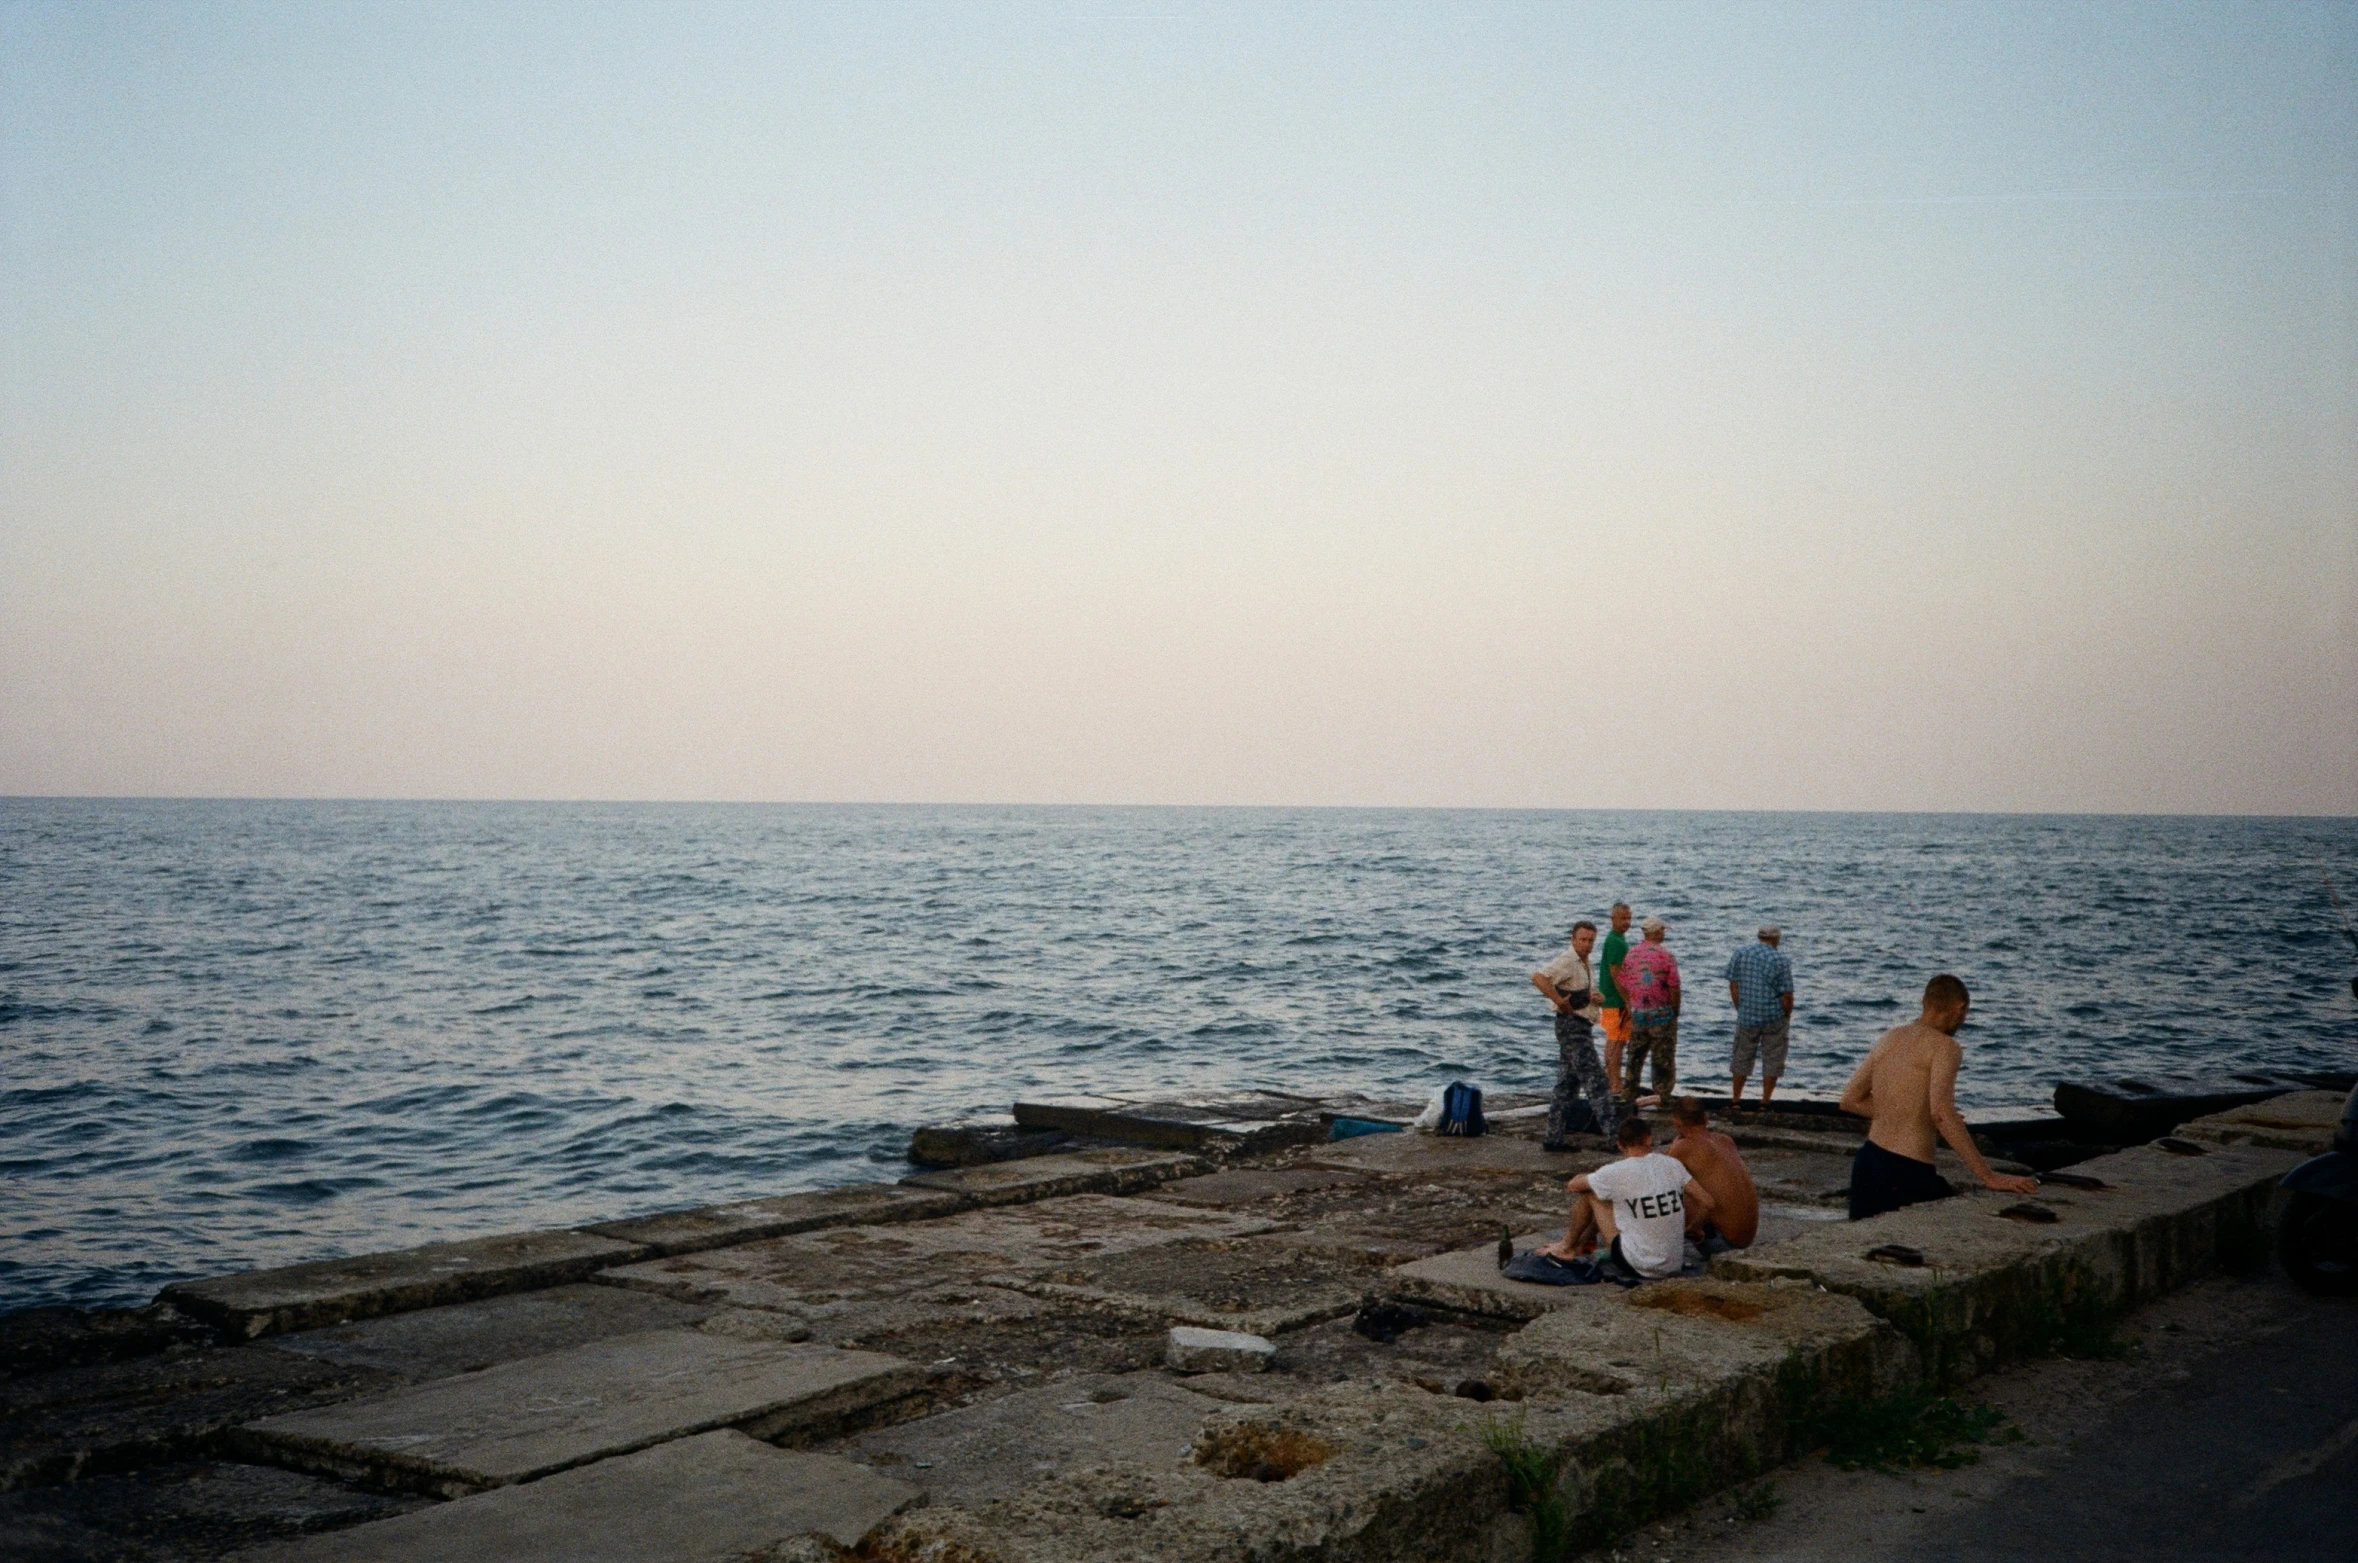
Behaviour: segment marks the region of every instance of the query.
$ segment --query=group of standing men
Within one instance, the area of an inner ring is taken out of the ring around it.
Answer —
[[[1686,1237],[1704,1235],[1725,1195],[1696,1180],[1723,1161],[1741,1167],[1732,1139],[1710,1133],[1693,1098],[1675,1098],[1677,1026],[1683,995],[1664,920],[1649,915],[1641,924],[1641,943],[1629,944],[1630,907],[1616,902],[1597,967],[1590,966],[1598,929],[1592,921],[1574,923],[1568,950],[1530,977],[1553,1008],[1561,1068],[1547,1118],[1546,1149],[1567,1150],[1566,1134],[1587,1133],[1612,1137],[1631,1168],[1615,1166],[1573,1180],[1575,1220],[1559,1248],[1565,1258],[1616,1234],[1609,1206],[1631,1179],[1629,1219],[1641,1222],[1684,1202]],[[1845,1087],[1839,1109],[1869,1122],[1852,1170],[1848,1215],[1862,1220],[1954,1192],[1933,1161],[1942,1141],[1985,1188],[2023,1194],[2037,1190],[2035,1178],[1997,1173],[1978,1149],[1953,1096],[1963,1052],[1956,1038],[1971,1008],[1963,981],[1944,972],[1926,983],[1919,1020],[1893,1029],[1877,1041]],[[1792,965],[1779,949],[1781,931],[1772,923],[1730,958],[1725,973],[1737,1018],[1731,1062],[1731,1104],[1738,1103],[1755,1060],[1762,1066],[1764,1106],[1784,1071],[1793,1001]],[[1623,1101],[1636,1108],[1671,1101],[1688,1154],[1670,1156],[1684,1171],[1652,1166],[1652,1127],[1633,1115],[1624,1123]],[[1662,1273],[1648,1266],[1672,1262],[1666,1247],[1635,1265],[1640,1274]],[[1652,1058],[1654,1097],[1639,1097],[1641,1075]],[[1607,1041],[1601,1066],[1591,1036],[1601,1022]],[[1757,1219],[1756,1205],[1737,1246],[1750,1243]]]
[[[1597,950],[1597,926],[1586,919],[1572,925],[1569,948],[1530,978],[1554,1010],[1560,1067],[1546,1128],[1546,1148],[1564,1150],[1566,1133],[1616,1135],[1624,1103],[1635,1103],[1650,1058],[1654,1097],[1667,1100],[1676,1087],[1678,1027],[1684,998],[1678,965],[1667,945],[1667,924],[1653,915],[1638,924],[1642,939],[1633,946],[1627,938],[1633,915],[1627,903],[1614,903],[1601,950]],[[1731,1102],[1739,1101],[1756,1058],[1762,1068],[1764,1104],[1784,1071],[1793,1001],[1792,965],[1780,951],[1781,931],[1774,924],[1761,927],[1757,941],[1732,955],[1725,972],[1737,1016],[1732,1062]],[[1604,1058],[1599,1062],[1591,1032],[1600,1025],[1605,1035]]]

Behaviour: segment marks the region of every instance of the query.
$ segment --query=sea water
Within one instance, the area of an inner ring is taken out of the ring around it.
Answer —
[[[1911,1015],[1926,976],[1956,971],[1976,996],[1959,1098],[1971,1107],[2043,1100],[2059,1077],[2268,1065],[2338,1070],[2358,1056],[2349,956],[2322,874],[2358,882],[2358,821],[2334,820],[1357,810],[100,801],[0,799],[0,1304],[141,1302],[168,1280],[494,1231],[569,1224],[897,1174],[913,1128],[1043,1095],[1235,1087],[1421,1096],[1454,1077],[1501,1089],[1544,1090],[1555,1068],[1549,1015],[1527,974],[1616,898],[1665,917],[1689,987],[1679,1058],[1693,1088],[1724,1090],[1732,1012],[1722,975],[1729,954],[1773,918],[1798,974],[1789,1089],[1833,1091],[1880,1032]]]

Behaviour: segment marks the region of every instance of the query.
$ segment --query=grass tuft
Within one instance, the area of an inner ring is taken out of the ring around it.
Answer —
[[[1823,1429],[1829,1462],[1843,1469],[1871,1469],[1888,1473],[1923,1467],[1953,1469],[1979,1460],[1979,1445],[1994,1441],[2019,1441],[2020,1437],[1997,1409],[1915,1391],[1907,1391],[1852,1406],[1830,1418]]]
[[[1486,1446],[1499,1456],[1508,1476],[1510,1509],[1525,1515],[1529,1526],[1534,1563],[1560,1563],[1571,1556],[1573,1548],[1573,1514],[1557,1483],[1557,1463],[1553,1456],[1530,1439],[1520,1414],[1509,1420],[1488,1422],[1481,1433]]]
[[[1737,1493],[1733,1508],[1735,1519],[1748,1524],[1768,1519],[1782,1507],[1786,1500],[1774,1480],[1758,1483]]]

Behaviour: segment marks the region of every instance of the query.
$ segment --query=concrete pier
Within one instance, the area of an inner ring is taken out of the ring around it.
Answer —
[[[2075,1166],[2101,1188],[2051,1187],[2031,1202],[1975,1193],[1855,1225],[1838,1219],[1854,1137],[1837,1122],[1737,1126],[1765,1202],[1762,1241],[1694,1278],[1622,1288],[1531,1286],[1498,1275],[1501,1230],[1523,1249],[1562,1230],[1565,1178],[1607,1160],[1609,1147],[1541,1151],[1535,1116],[1502,1102],[1495,1133],[1469,1142],[1398,1133],[1320,1140],[1318,1103],[1257,1097],[1204,1103],[1064,1103],[1093,1143],[914,1174],[901,1183],[760,1200],[174,1286],[166,1297],[228,1344],[0,1383],[0,1470],[20,1488],[192,1460],[226,1461],[282,1509],[304,1482],[343,1529],[254,1554],[327,1563],[478,1557],[831,1559],[852,1546],[873,1562],[1076,1563],[1084,1559],[1505,1559],[1529,1556],[1529,1526],[1499,1447],[1553,1476],[1550,1500],[1574,1536],[1597,1541],[1783,1461],[1822,1419],[1908,1386],[1954,1384],[2256,1251],[2274,1187],[2318,1109],[2297,1101]],[[1173,1326],[1259,1335],[1270,1343],[1233,1363],[1170,1352]]]

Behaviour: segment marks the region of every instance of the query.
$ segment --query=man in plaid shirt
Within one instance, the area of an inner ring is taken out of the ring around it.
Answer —
[[[1786,1064],[1790,1019],[1794,1002],[1791,963],[1780,951],[1781,931],[1774,923],[1760,927],[1756,943],[1740,948],[1729,960],[1725,975],[1738,1016],[1733,1047],[1731,1104],[1739,1103],[1757,1052],[1763,1075],[1762,1105],[1767,1105]]]

